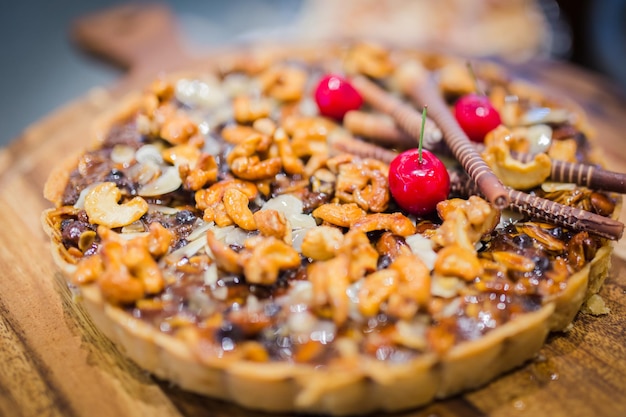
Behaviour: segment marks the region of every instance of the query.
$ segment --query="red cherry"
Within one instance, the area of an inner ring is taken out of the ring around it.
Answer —
[[[344,78],[340,76],[332,74],[328,74],[321,79],[315,90],[315,99],[320,112],[324,116],[341,121],[346,113],[351,110],[357,110],[363,104],[363,99],[357,90]]]
[[[483,142],[486,135],[492,130],[502,123],[499,113],[491,104],[486,96],[471,93],[462,97],[456,102],[454,107],[456,120],[470,139],[475,142]]]
[[[410,149],[398,155],[390,164],[388,180],[391,194],[400,207],[409,213],[420,216],[428,214],[435,210],[437,203],[448,198],[450,183],[449,175],[444,165],[434,154],[427,150],[422,150],[422,160],[420,161],[418,149]]]

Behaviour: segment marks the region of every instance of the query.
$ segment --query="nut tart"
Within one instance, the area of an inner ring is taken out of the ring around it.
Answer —
[[[228,59],[215,68],[165,76],[133,94],[96,122],[93,145],[62,164],[51,174],[43,193],[55,205],[41,216],[57,264],[75,288],[96,325],[141,367],[188,390],[266,411],[341,415],[409,409],[480,386],[531,359],[543,345],[549,332],[566,329],[585,301],[599,289],[608,272],[612,241],[620,238],[622,225],[615,220],[621,199],[611,179],[622,175],[602,170],[583,111],[570,101],[546,96],[540,89],[510,78],[505,70],[488,63],[474,63],[475,81],[462,59],[360,43],[341,46],[275,50]],[[494,203],[464,157],[457,159],[448,139],[456,102],[478,90],[500,118],[477,141],[465,143],[506,192],[505,199]],[[443,161],[450,183],[424,183],[408,193],[409,201],[440,186],[446,194],[429,209],[402,208],[403,191],[391,190],[393,157],[416,147],[420,131],[424,148]],[[420,118],[424,103],[431,109],[418,133],[409,127]],[[431,92],[419,94],[419,85],[429,82]]]

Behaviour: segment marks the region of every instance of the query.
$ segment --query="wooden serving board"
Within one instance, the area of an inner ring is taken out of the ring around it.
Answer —
[[[124,357],[92,324],[81,307],[76,304],[63,278],[53,264],[39,219],[41,211],[51,205],[42,198],[42,187],[51,169],[60,159],[89,143],[92,120],[126,90],[139,87],[160,68],[156,62],[167,57],[168,63],[184,64],[188,61],[173,36],[159,37],[160,31],[137,34],[128,28],[164,28],[171,35],[174,29],[171,17],[164,9],[154,8],[142,13],[126,9],[120,26],[119,15],[107,15],[105,20],[92,20],[76,33],[95,50],[117,58],[118,62],[132,68],[131,73],[115,86],[80,98],[30,127],[7,148],[0,150],[0,371],[0,416],[243,416],[262,416],[267,414],[248,411],[233,405],[185,392],[150,376]],[[611,310],[611,314],[598,317],[579,313],[572,331],[551,336],[537,359],[476,391],[396,416],[522,416],[537,417],[626,416],[626,260],[626,244],[618,243],[611,273],[600,293]],[[613,89],[603,81],[587,73],[559,63],[534,63],[514,70],[519,74],[575,99],[587,109],[610,168],[626,171],[625,102],[611,93]],[[112,43],[99,35],[112,28],[119,34],[132,32],[136,42]],[[170,46],[143,55],[146,45]],[[148,19],[153,25],[137,25],[135,19]],[[87,28],[98,28],[93,34]]]

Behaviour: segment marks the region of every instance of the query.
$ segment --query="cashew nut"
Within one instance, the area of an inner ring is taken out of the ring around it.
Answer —
[[[239,96],[234,99],[233,106],[235,120],[240,123],[244,124],[253,122],[258,119],[266,117],[271,113],[271,107],[269,101],[265,99],[254,99],[244,96]]]
[[[353,229],[366,233],[371,231],[380,230],[388,230],[400,236],[409,236],[415,234],[416,228],[409,218],[400,213],[376,213],[365,216],[352,224]]]
[[[283,168],[286,173],[291,175],[302,174],[304,170],[304,166],[303,161],[296,157],[289,142],[289,139],[284,129],[280,128],[274,132],[274,142],[277,146],[279,155],[282,161]]]
[[[576,154],[578,146],[575,139],[564,139],[562,140],[558,140],[552,141],[551,145],[548,151],[548,154],[552,159],[562,161],[576,163]]]
[[[452,245],[458,245],[471,251],[475,251],[474,245],[485,234],[491,231],[498,223],[500,216],[499,211],[494,209],[491,205],[481,198],[477,196],[471,196],[468,200],[464,200],[456,198],[442,201],[437,206],[437,211],[443,223],[435,232],[432,239],[437,245],[445,247]]]
[[[276,210],[270,209],[264,209],[257,211],[253,214],[254,220],[259,231],[264,236],[271,236],[289,243],[291,242],[292,238],[291,228],[284,214]]]
[[[334,257],[344,238],[343,233],[337,228],[329,226],[318,226],[310,229],[305,235],[302,242],[302,252],[304,256],[317,260],[327,260]]]
[[[380,45],[372,43],[361,43],[350,49],[346,58],[345,67],[347,72],[351,74],[360,73],[375,78],[380,78],[388,76],[393,70],[394,66],[388,51]]]
[[[218,266],[228,272],[238,274],[243,271],[239,262],[240,255],[218,239],[210,229],[206,234],[207,244],[212,253],[214,259]]]
[[[248,197],[241,191],[235,188],[230,188],[225,191],[223,198],[223,201],[226,212],[236,225],[237,224],[242,229],[251,231],[257,228],[256,222],[252,212],[251,211],[248,206],[249,202]]]
[[[280,66],[278,67],[273,67],[261,74],[259,78],[262,88],[269,96],[282,101],[295,101],[301,98],[306,85],[307,77],[307,73],[303,70],[299,68],[291,66]]]
[[[243,264],[244,273],[247,282],[255,284],[270,285],[275,283],[281,270],[293,268],[300,266],[301,261],[300,256],[297,251],[283,242],[272,237],[265,238],[257,245],[253,248],[251,256],[244,259]]]
[[[359,306],[359,310],[364,316],[369,317],[374,316],[381,310],[381,304],[385,302],[393,293],[397,291],[398,281],[398,272],[391,269],[381,269],[366,276],[363,285],[358,292]]]
[[[328,223],[342,227],[350,227],[355,222],[366,215],[366,212],[353,203],[343,204],[330,203],[328,204],[324,204],[315,209],[312,213],[313,217],[318,218]]]
[[[388,312],[394,316],[406,319],[413,318],[419,306],[426,306],[430,300],[431,296],[431,278],[429,270],[418,256],[411,254],[402,254],[395,259],[389,267],[399,273],[398,291],[390,297],[388,305]]]
[[[549,156],[544,153],[540,153],[535,155],[534,159],[528,162],[522,162],[512,157],[510,147],[507,142],[510,138],[510,133],[505,127],[501,126],[488,134],[485,140],[486,148],[482,155],[483,158],[493,171],[504,184],[514,188],[524,190],[536,187],[544,182],[550,176],[551,170],[551,161]]]
[[[121,192],[114,182],[105,182],[94,187],[88,194],[85,199],[85,209],[89,218],[92,223],[103,225],[110,228],[113,228],[125,226],[141,218],[148,210],[148,204],[142,197],[136,197],[126,203],[117,204],[121,197]]]
[[[459,277],[467,281],[471,281],[483,273],[482,265],[476,255],[473,251],[458,245],[454,245],[443,248],[438,252],[435,264],[434,271],[441,276],[454,277]]]
[[[378,252],[371,244],[368,237],[364,232],[356,230],[351,230],[344,235],[344,239],[342,244],[338,251],[339,254],[347,255],[350,262],[349,267],[349,276],[352,282],[356,281],[367,274],[376,270],[378,266]]]
[[[350,260],[348,256],[344,255],[340,255],[327,261],[319,261],[308,265],[307,270],[307,276],[313,287],[313,306],[319,315],[330,318],[338,325],[342,324],[347,320],[350,306],[350,301],[347,294],[347,290],[349,285],[349,266]]]

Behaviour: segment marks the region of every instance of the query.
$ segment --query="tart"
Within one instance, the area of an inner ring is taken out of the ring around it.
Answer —
[[[481,142],[470,146],[472,155],[459,158],[449,143],[452,106],[476,87],[462,60],[437,54],[360,44],[276,50],[229,59],[214,69],[163,76],[96,121],[95,144],[62,164],[50,176],[43,194],[56,206],[43,212],[42,223],[51,240],[52,255],[98,327],[141,367],[185,389],[265,411],[343,415],[414,408],[480,386],[534,357],[550,332],[566,329],[586,299],[597,292],[608,273],[612,240],[620,239],[623,226],[614,219],[621,200],[612,190],[620,174],[602,171],[583,112],[571,102],[546,96],[541,90],[510,78],[503,69],[483,62],[474,68],[480,85],[502,120]],[[397,153],[416,146],[414,126],[423,99],[433,102],[431,116],[422,127],[423,144],[446,163],[451,189],[433,212],[413,214],[403,210],[389,190],[389,164]],[[342,92],[330,112],[316,93],[327,74],[335,74],[353,96],[348,101]],[[477,157],[508,195],[497,201],[466,165]],[[435,90],[421,94],[418,87],[427,80]]]

